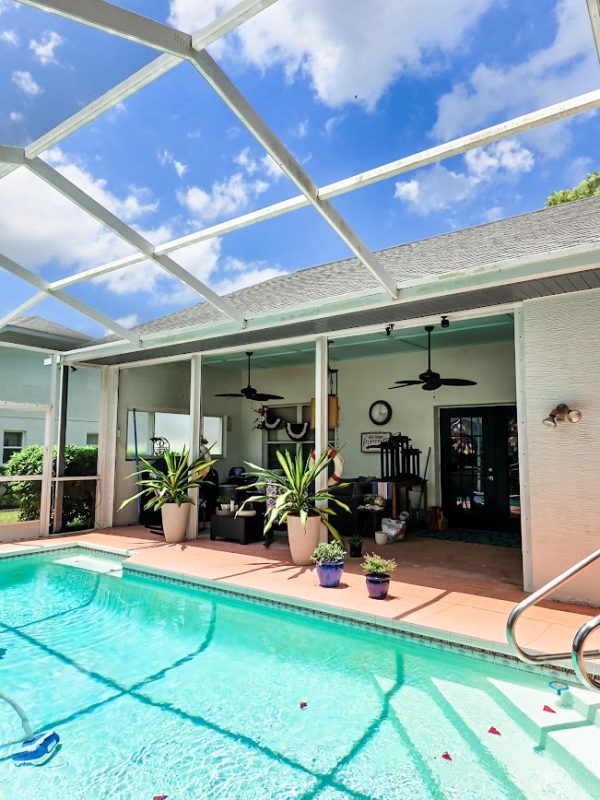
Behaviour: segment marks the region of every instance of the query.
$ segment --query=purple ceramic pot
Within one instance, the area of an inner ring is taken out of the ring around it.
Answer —
[[[343,560],[335,562],[329,562],[317,563],[316,567],[320,585],[326,588],[334,588],[339,585],[343,571],[344,564]]]
[[[369,597],[373,599],[383,599],[387,596],[390,582],[390,577],[386,575],[366,575],[366,584]]]

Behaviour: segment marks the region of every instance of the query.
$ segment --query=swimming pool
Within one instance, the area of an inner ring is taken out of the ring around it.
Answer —
[[[72,550],[0,559],[0,689],[22,704],[35,730],[57,730],[62,747],[45,766],[16,766],[10,757],[23,737],[17,715],[0,702],[0,800],[92,799],[143,800],[166,794],[170,800],[265,800],[269,799],[336,800],[524,799],[583,800],[598,796],[600,783],[570,757],[559,735],[592,723],[583,708],[575,708],[576,691],[557,698],[543,676],[408,639],[123,571],[117,558]],[[91,555],[100,573],[83,568]]]

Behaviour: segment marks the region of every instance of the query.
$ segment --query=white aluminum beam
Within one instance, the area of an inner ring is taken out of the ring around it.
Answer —
[[[139,347],[140,341],[138,336],[120,324],[60,289],[56,290],[51,289],[49,283],[39,276],[11,259],[4,254],[0,253],[0,266],[35,287],[42,293],[53,297],[96,322],[116,334],[121,338],[129,341]]]
[[[393,298],[397,298],[398,292],[395,280],[379,262],[374,255],[332,204],[320,196],[318,188],[299,163],[270,129],[264,121],[209,54],[205,50],[193,54],[191,62],[211,87],[220,97],[252,135],[265,149],[291,181],[297,186],[308,201],[318,212]]]
[[[588,10],[594,39],[599,60],[600,60],[600,0],[587,0]]]
[[[99,0],[45,0],[41,3],[36,0],[18,0],[23,4],[41,9],[78,22],[85,24],[176,56],[182,59],[187,58],[192,51],[192,36],[188,34],[115,5]]]
[[[27,166],[33,173],[46,182],[87,213],[109,228],[121,238],[141,253],[144,259],[148,259],[159,265],[167,272],[191,288],[227,316],[244,326],[245,320],[243,313],[234,307],[229,302],[166,255],[156,255],[153,244],[135,230],[56,170],[38,157],[27,162]]]
[[[600,107],[600,90],[595,90],[529,113],[388,163],[322,187],[318,191],[319,197],[327,199],[347,193],[443,160],[561,119]],[[164,243],[156,248],[156,253],[167,253],[218,236],[307,207],[310,203],[305,195],[300,195],[265,207]],[[137,263],[142,259],[136,254],[65,278],[51,285],[58,287],[69,285]]]
[[[182,60],[176,56],[164,54],[155,59],[61,123],[25,147],[26,156],[32,159],[58,143],[85,125],[120,103],[131,95],[180,64]],[[243,0],[192,35],[192,48],[197,49],[205,48],[278,0]],[[0,178],[14,170],[17,166],[9,165],[0,165]]]
[[[0,320],[0,331],[16,319],[28,311],[47,296],[47,292],[39,292],[32,296],[21,304],[13,309]]]
[[[267,151],[318,212],[393,298],[397,298],[398,293],[395,281],[376,259],[374,255],[332,204],[318,196],[318,188],[299,163],[275,135],[211,57],[206,50],[193,50],[191,43],[191,36],[107,3],[102,0],[19,0],[26,4],[47,10],[137,42],[160,49],[189,60],[254,137]],[[168,269],[163,261],[163,268]]]

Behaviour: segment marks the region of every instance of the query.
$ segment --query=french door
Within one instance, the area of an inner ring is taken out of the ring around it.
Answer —
[[[489,530],[514,531],[520,528],[520,497],[516,406],[483,406],[479,407],[447,408],[440,410],[441,475],[442,503],[444,512],[451,526]]]

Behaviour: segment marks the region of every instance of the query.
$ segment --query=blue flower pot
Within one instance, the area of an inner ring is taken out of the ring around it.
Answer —
[[[344,564],[343,560],[335,562],[329,562],[317,563],[316,567],[320,585],[326,588],[335,588],[339,585],[343,571]]]
[[[366,581],[367,589],[369,597],[373,599],[383,599],[387,596],[389,588],[390,578],[389,576],[374,575],[366,575]]]

